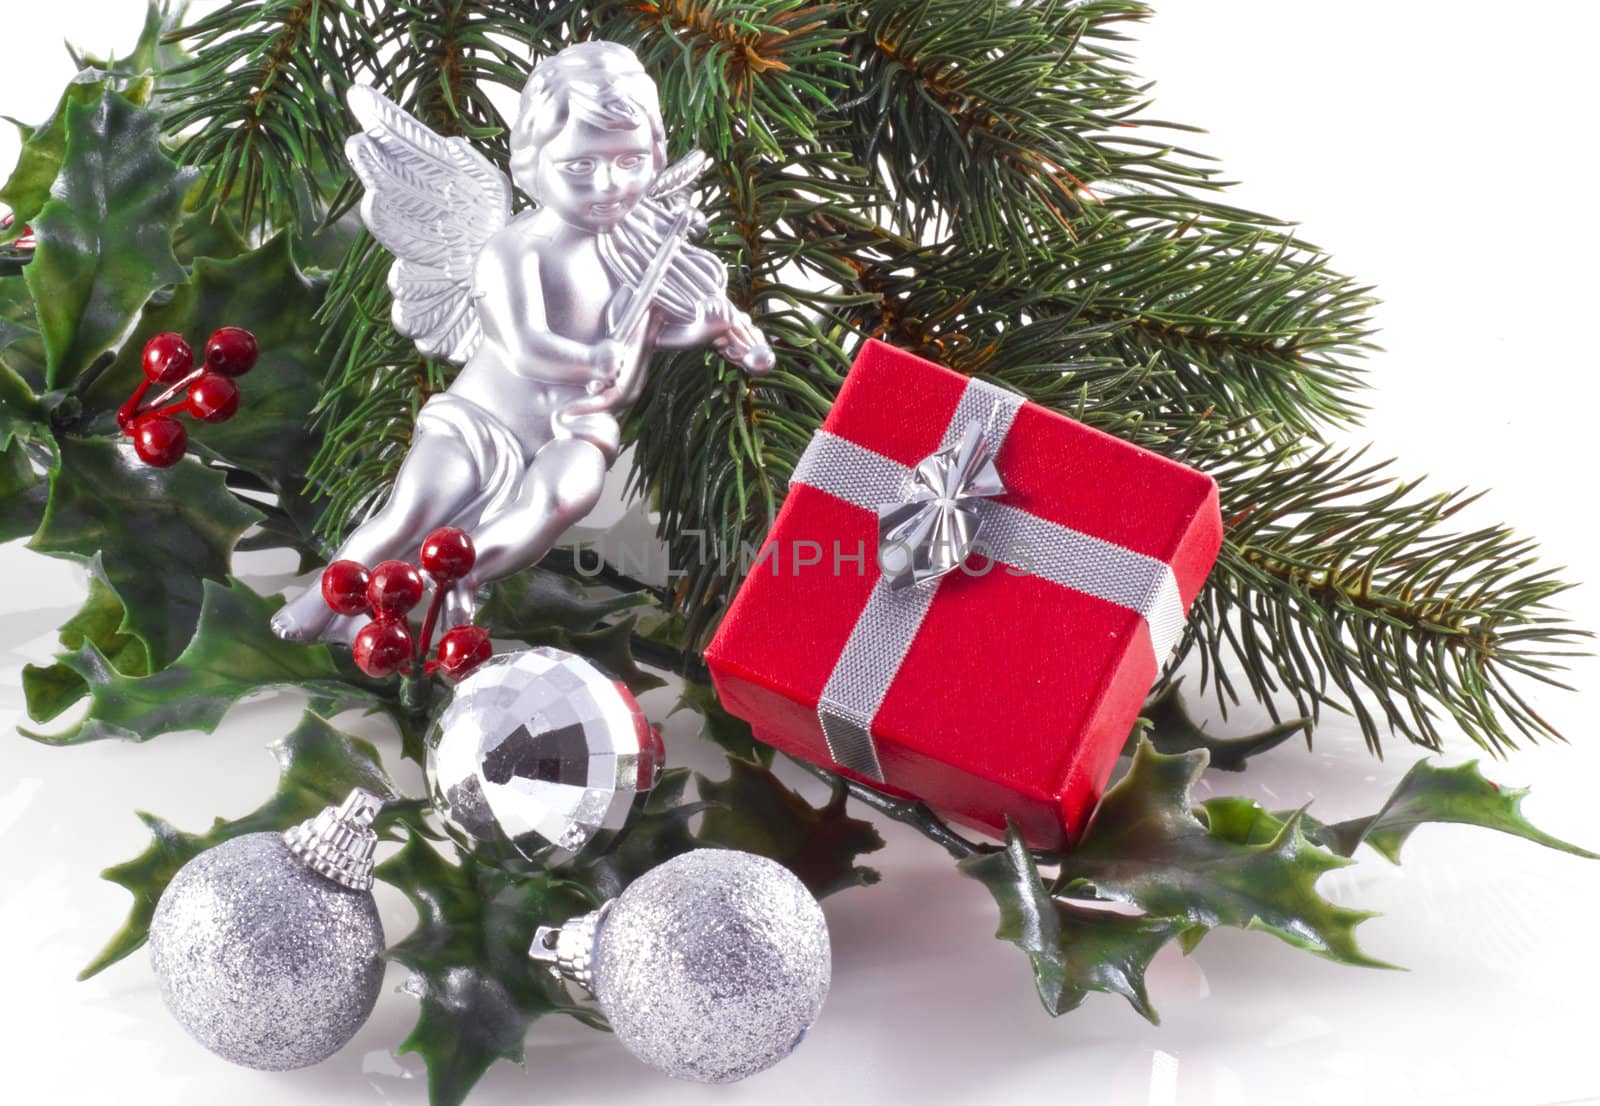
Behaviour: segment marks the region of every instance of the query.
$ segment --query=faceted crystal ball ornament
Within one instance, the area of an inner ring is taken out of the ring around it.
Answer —
[[[264,1070],[288,1070],[312,1065],[332,1055],[355,1035],[375,1006],[384,973],[384,934],[370,889],[375,836],[369,827],[380,806],[376,797],[358,789],[342,804],[284,834],[263,831],[234,838],[195,857],[180,869],[161,897],[150,926],[151,962],[168,1009],[196,1041],[233,1064]]]
[[[822,910],[804,885],[787,868],[761,856],[730,850],[692,850],[651,870],[599,910],[567,923],[559,930],[540,928],[529,954],[593,992],[621,1042],[640,1059],[673,1077],[707,1083],[728,1083],[767,1069],[790,1053],[817,1017],[829,989],[831,969],[829,936]]]
[[[626,687],[576,655],[544,647],[495,656],[460,682],[430,731],[427,769],[434,806],[458,840],[500,851],[506,847],[531,860],[554,863],[573,855],[603,831],[620,829],[636,794],[654,787],[664,761],[659,737]]]

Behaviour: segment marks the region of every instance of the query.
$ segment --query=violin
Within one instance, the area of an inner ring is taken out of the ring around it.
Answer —
[[[726,303],[726,269],[715,256],[688,241],[706,230],[705,218],[684,202],[674,203],[710,161],[699,150],[664,171],[660,181],[615,230],[600,239],[602,261],[619,276],[621,286],[607,308],[607,337],[622,343],[637,342],[652,307],[669,323],[688,324],[699,318],[702,304],[719,299]],[[647,351],[636,360],[632,370],[608,384],[592,382],[589,395],[568,402],[551,417],[555,437],[590,437],[580,422],[626,405],[634,380],[646,360]],[[728,305],[734,319],[720,354],[756,376],[771,370],[776,357],[747,314]]]

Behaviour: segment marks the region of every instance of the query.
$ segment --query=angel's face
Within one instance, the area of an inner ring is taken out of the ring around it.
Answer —
[[[532,188],[522,185],[567,224],[593,231],[605,231],[621,222],[647,189],[655,174],[650,130],[647,126],[612,131],[575,117],[539,151]]]

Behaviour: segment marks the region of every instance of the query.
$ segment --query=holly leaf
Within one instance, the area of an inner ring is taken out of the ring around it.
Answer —
[[[1197,810],[1212,836],[1240,845],[1259,845],[1269,843],[1281,833],[1286,816],[1280,817],[1269,812],[1255,800],[1239,797],[1220,797],[1206,800]],[[1303,815],[1302,821],[1308,836],[1322,844],[1326,843],[1318,825],[1309,815]]]
[[[152,843],[139,857],[104,870],[102,877],[127,889],[135,899],[125,924],[78,977],[85,980],[136,951],[147,942],[150,922],[163,891],[183,865],[203,851],[241,834],[286,829],[343,800],[352,788],[361,787],[390,801],[375,824],[380,833],[392,835],[394,824],[403,821],[415,827],[420,825],[420,803],[404,800],[384,770],[377,750],[371,744],[339,731],[318,715],[308,711],[292,732],[269,747],[281,770],[276,794],[257,810],[235,821],[219,819],[201,836],[187,833],[148,813],[137,814],[152,834]]]
[[[876,883],[881,876],[874,869],[856,866],[856,857],[882,848],[885,842],[871,823],[849,816],[845,810],[848,792],[842,780],[836,780],[828,803],[819,809],[782,783],[767,766],[729,756],[730,777],[720,782],[696,775],[698,793],[707,805],[696,842],[705,846],[741,849],[784,863],[819,898],[852,886]]]
[[[1145,971],[1160,948],[1187,927],[1178,919],[1123,915],[1053,898],[1039,874],[1033,857],[1013,827],[1009,826],[1003,850],[973,854],[957,865],[963,874],[984,883],[1000,909],[1000,924],[995,936],[1019,946],[1028,956],[1041,1002],[1054,1017],[1078,1007],[1091,991],[1121,994],[1138,1012],[1154,1024],[1160,1022],[1146,993]]]
[[[190,335],[197,344],[219,326],[234,324],[255,334],[261,353],[256,367],[238,379],[241,406],[233,418],[221,423],[189,422],[190,439],[197,451],[255,475],[278,495],[280,505],[307,534],[318,516],[305,494],[305,465],[319,447],[320,435],[310,428],[312,408],[320,395],[325,366],[317,347],[323,331],[315,320],[325,287],[306,278],[296,266],[288,236],[280,235],[256,250],[226,261],[199,258],[189,279],[175,288],[167,301],[148,306],[110,368],[85,392],[84,403],[96,429],[115,434],[114,412],[142,379],[142,348],[153,335],[167,331]]]
[[[172,249],[172,235],[187,184],[186,175],[161,149],[159,116],[108,90],[90,103],[66,103],[66,143],[61,169],[48,199],[33,222],[39,248],[23,273],[37,310],[46,356],[46,390],[67,387],[101,353],[118,341],[153,292],[186,277]]]
[[[5,362],[0,360],[0,543],[33,534],[42,522],[48,499],[47,473],[56,466],[56,449],[47,411],[28,383]],[[3,304],[0,304],[0,359],[37,336],[30,328],[4,318]],[[3,290],[8,292],[22,283],[18,281]]]
[[[1037,860],[1010,831],[1004,850],[979,852],[960,862],[961,871],[985,883],[1002,911],[998,935],[1027,952],[1042,1002],[1053,1015],[1075,1007],[1090,990],[1123,994],[1147,1019],[1156,1020],[1143,984],[1150,958],[1169,940],[1176,940],[1186,954],[1217,924],[1264,930],[1302,948],[1344,963],[1381,967],[1356,946],[1353,927],[1372,915],[1331,905],[1314,890],[1321,874],[1352,862],[1347,858],[1364,840],[1396,862],[1406,837],[1424,821],[1452,821],[1495,828],[1584,857],[1600,857],[1534,829],[1519,812],[1526,791],[1500,788],[1482,777],[1474,763],[1444,770],[1422,761],[1407,774],[1381,809],[1370,816],[1325,826],[1298,810],[1275,815],[1250,798],[1222,797],[1192,805],[1191,787],[1207,763],[1204,750],[1167,756],[1141,741],[1129,773],[1106,794],[1082,842],[1071,853],[1046,858],[1060,864],[1060,875],[1047,890],[1037,871]],[[1074,899],[1095,898],[1131,904],[1142,914],[1111,914]]]
[[[222,474],[186,459],[164,470],[141,463],[130,447],[109,441],[63,437],[60,442],[60,463],[50,479],[50,501],[40,529],[28,545],[36,551],[86,562],[99,555],[103,577],[126,607],[128,631],[146,642],[154,667],[163,667],[179,654],[193,634],[199,614],[203,582],[227,577],[231,551],[242,532],[261,515],[227,492]]]
[[[165,74],[191,57],[171,33],[180,27],[188,0],[173,3],[152,1],[148,4],[145,22],[134,48],[123,58],[100,58],[90,54],[83,55],[83,63],[96,69],[105,70],[123,78],[147,74]],[[163,82],[163,92],[171,92]]]
[[[601,585],[588,586],[548,568],[539,565],[495,583],[478,619],[496,637],[515,639],[534,646],[552,646],[580,654],[598,665],[614,678],[623,680],[636,695],[664,685],[665,681],[639,667],[631,648],[636,621],[633,613],[608,625],[601,624],[610,615],[653,603],[652,597],[645,591],[617,594]]]
[[[33,302],[21,274],[0,276],[0,429],[0,434],[21,432],[20,427],[49,422],[44,403],[35,395],[45,387],[45,353],[42,339],[39,335]]]
[[[543,566],[536,566],[494,583],[479,620],[498,636],[515,637],[527,632],[544,632],[553,627],[575,632],[594,630],[610,615],[653,602],[651,596],[643,591],[615,595],[599,585],[588,586]]]
[[[1476,760],[1445,769],[1422,759],[1411,768],[1376,814],[1325,826],[1322,833],[1331,848],[1348,857],[1364,842],[1398,865],[1403,846],[1417,826],[1432,822],[1469,824],[1508,833],[1545,846],[1585,858],[1600,859],[1600,855],[1554,837],[1535,828],[1519,810],[1529,789],[1504,787],[1483,778]]]
[[[1372,914],[1334,905],[1316,892],[1315,885],[1323,874],[1352,862],[1309,839],[1299,811],[1288,816],[1269,839],[1242,841],[1211,830],[1194,811],[1190,792],[1208,762],[1204,751],[1169,756],[1159,753],[1147,742],[1140,742],[1129,772],[1107,792],[1080,844],[1061,858],[1061,871],[1052,891],[1057,895],[1100,898],[1131,904],[1151,916],[1180,920],[1195,928],[1225,925],[1268,931],[1295,946],[1349,965],[1385,966],[1360,950],[1353,929]]]
[[[62,647],[68,651],[80,650],[90,643],[107,664],[121,676],[135,678],[150,675],[149,648],[137,637],[124,631],[125,609],[113,590],[102,581],[97,562],[91,570],[89,595],[81,609],[60,628],[59,636]],[[77,671],[60,662],[49,666],[26,665],[21,676],[29,716],[37,722],[50,721],[89,693],[89,684]]]
[[[523,1064],[526,1032],[533,1021],[546,1013],[565,1012],[599,1028],[604,1019],[571,1000],[556,978],[528,963],[528,950],[539,925],[556,925],[598,906],[576,883],[548,875],[518,877],[459,853],[459,864],[450,864],[423,838],[414,833],[399,853],[378,867],[376,876],[400,889],[417,909],[418,927],[389,951],[387,956],[411,970],[404,989],[420,1001],[418,1020],[399,1051],[421,1055],[426,1064],[432,1106],[458,1106],[489,1067],[500,1059]]]
[[[1209,767],[1237,772],[1244,770],[1250,757],[1277,747],[1294,734],[1305,729],[1305,721],[1300,719],[1285,722],[1253,735],[1232,739],[1216,739],[1195,722],[1188,713],[1179,694],[1180,681],[1175,681],[1143,707],[1142,719],[1148,726],[1135,729],[1125,752],[1131,755],[1141,737],[1147,737],[1157,751],[1166,754],[1177,754],[1203,748],[1210,756]]]
[[[1321,823],[1305,814],[1300,818],[1309,838],[1343,856],[1350,857],[1361,844],[1367,843],[1387,859],[1398,865],[1403,845],[1415,829],[1423,824],[1450,822],[1497,830],[1584,858],[1600,859],[1599,855],[1540,831],[1521,814],[1520,807],[1529,790],[1506,788],[1482,777],[1475,760],[1452,768],[1441,768],[1424,759],[1412,767],[1376,814],[1332,824]],[[1213,835],[1242,844],[1255,844],[1275,838],[1292,812],[1272,814],[1255,801],[1241,798],[1217,798],[1202,803],[1201,814]]]
[[[0,361],[0,450],[7,450],[19,438],[49,438],[48,416],[42,404],[24,379],[4,363]],[[28,331],[0,320],[0,356],[28,335]]]
[[[36,127],[13,121],[21,135],[22,143],[17,164],[0,190],[0,201],[10,208],[14,218],[13,225],[0,232],[0,242],[8,242],[20,237],[49,200],[52,186],[60,172],[67,146],[67,110],[70,105],[91,105],[104,95],[108,80],[107,73],[86,69],[79,73],[67,87],[48,119]]]
[[[280,597],[261,597],[234,579],[223,585],[207,579],[197,629],[189,645],[172,664],[141,677],[120,673],[92,640],[86,640],[78,650],[60,657],[60,663],[87,683],[90,702],[87,715],[76,727],[56,735],[24,734],[49,745],[68,745],[113,738],[141,741],[180,729],[212,732],[233,704],[246,696],[274,688],[293,687],[308,691],[327,714],[359,706],[383,706],[376,693],[343,677],[326,646],[304,646],[281,641],[269,631],[270,614],[283,602]]]
[[[0,451],[0,543],[35,533],[44,517],[48,497],[48,481],[36,471],[23,440],[14,437]]]

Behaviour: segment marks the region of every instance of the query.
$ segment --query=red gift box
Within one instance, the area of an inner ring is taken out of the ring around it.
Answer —
[[[759,740],[896,794],[921,799],[945,818],[999,835],[1011,819],[1034,848],[1062,848],[1082,831],[1221,544],[1217,489],[1211,477],[875,340],[859,353],[833,408],[797,468],[782,509],[705,655],[725,709],[751,723]],[[916,582],[907,565],[927,566],[950,548],[955,570]],[[958,542],[977,520],[971,552]]]

